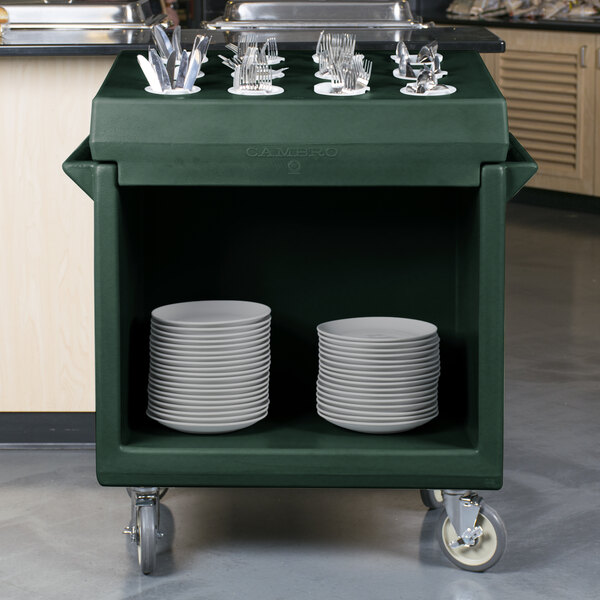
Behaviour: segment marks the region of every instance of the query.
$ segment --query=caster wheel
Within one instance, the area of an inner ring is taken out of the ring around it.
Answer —
[[[421,500],[424,505],[425,506],[430,509],[437,509],[443,507],[443,495],[441,490],[421,489],[420,494]]]
[[[495,510],[486,504],[482,504],[476,523],[483,531],[482,535],[478,538],[473,546],[459,546],[454,548],[449,545],[459,538],[445,511],[440,515],[437,530],[437,537],[443,552],[449,560],[457,566],[465,570],[479,572],[485,571],[499,561],[505,551],[507,543],[507,535],[504,523]]]
[[[154,506],[140,506],[137,511],[136,525],[137,531],[137,549],[139,565],[144,574],[149,574],[154,570],[156,563],[156,541],[157,537],[156,533],[155,510]]]

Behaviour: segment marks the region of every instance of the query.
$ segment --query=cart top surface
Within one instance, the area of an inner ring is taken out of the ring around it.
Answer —
[[[284,78],[274,81],[285,89],[283,94],[267,97],[243,97],[230,94],[231,74],[214,53],[203,67],[205,76],[198,80],[201,92],[187,96],[160,96],[145,92],[146,82],[133,51],[120,54],[94,101],[90,145],[93,160],[118,162],[120,184],[133,185],[479,185],[480,164],[505,161],[508,149],[508,131],[505,101],[476,52],[447,53],[441,65],[449,74],[441,81],[458,89],[452,96],[411,98],[399,92],[406,83],[391,75],[395,65],[387,52],[365,53],[374,62],[369,92],[361,96],[335,98],[317,95],[312,88],[318,81],[310,51],[289,51],[282,66],[290,67]]]

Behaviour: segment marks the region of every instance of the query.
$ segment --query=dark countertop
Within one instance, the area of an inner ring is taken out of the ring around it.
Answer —
[[[150,30],[109,31],[77,30],[73,31],[65,30],[43,31],[37,30],[8,30],[0,40],[0,56],[46,56],[115,55],[124,50],[146,50],[150,41]],[[376,31],[370,30],[357,30],[357,40],[361,48],[367,50],[392,50],[400,39],[404,39],[411,51],[417,51],[424,44],[433,39],[438,40],[440,51],[465,50],[473,50],[483,53],[504,52],[504,42],[484,28],[478,28],[454,26],[445,26],[425,29]],[[310,32],[276,32],[278,42],[283,49],[309,49],[314,47],[319,34],[318,29]],[[212,48],[218,49],[237,34],[212,31],[213,39]],[[201,30],[182,30],[182,38],[184,45],[191,46],[193,39]]]
[[[423,17],[425,21],[433,21],[438,25],[449,24],[457,26],[477,26],[493,28],[506,28],[536,30],[561,31],[566,31],[584,33],[600,33],[600,19],[595,22],[571,20],[537,20],[502,17],[482,19],[480,18],[457,17],[451,16],[443,12],[432,12]]]

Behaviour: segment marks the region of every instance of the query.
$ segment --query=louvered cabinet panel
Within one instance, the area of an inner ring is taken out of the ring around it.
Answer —
[[[538,162],[539,172],[529,184],[535,187],[585,194],[595,194],[595,164],[596,130],[600,123],[600,118],[596,119],[595,100],[595,58],[598,34],[576,34],[569,32],[549,32],[502,29],[494,32],[505,40],[507,49],[504,54],[497,55],[490,70],[506,99],[507,103],[510,130]]]

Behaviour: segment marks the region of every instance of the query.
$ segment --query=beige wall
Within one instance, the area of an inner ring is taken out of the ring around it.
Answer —
[[[0,411],[94,411],[93,361],[93,202],[62,173],[61,164],[89,132],[91,101],[115,57],[1,57],[0,62]]]

